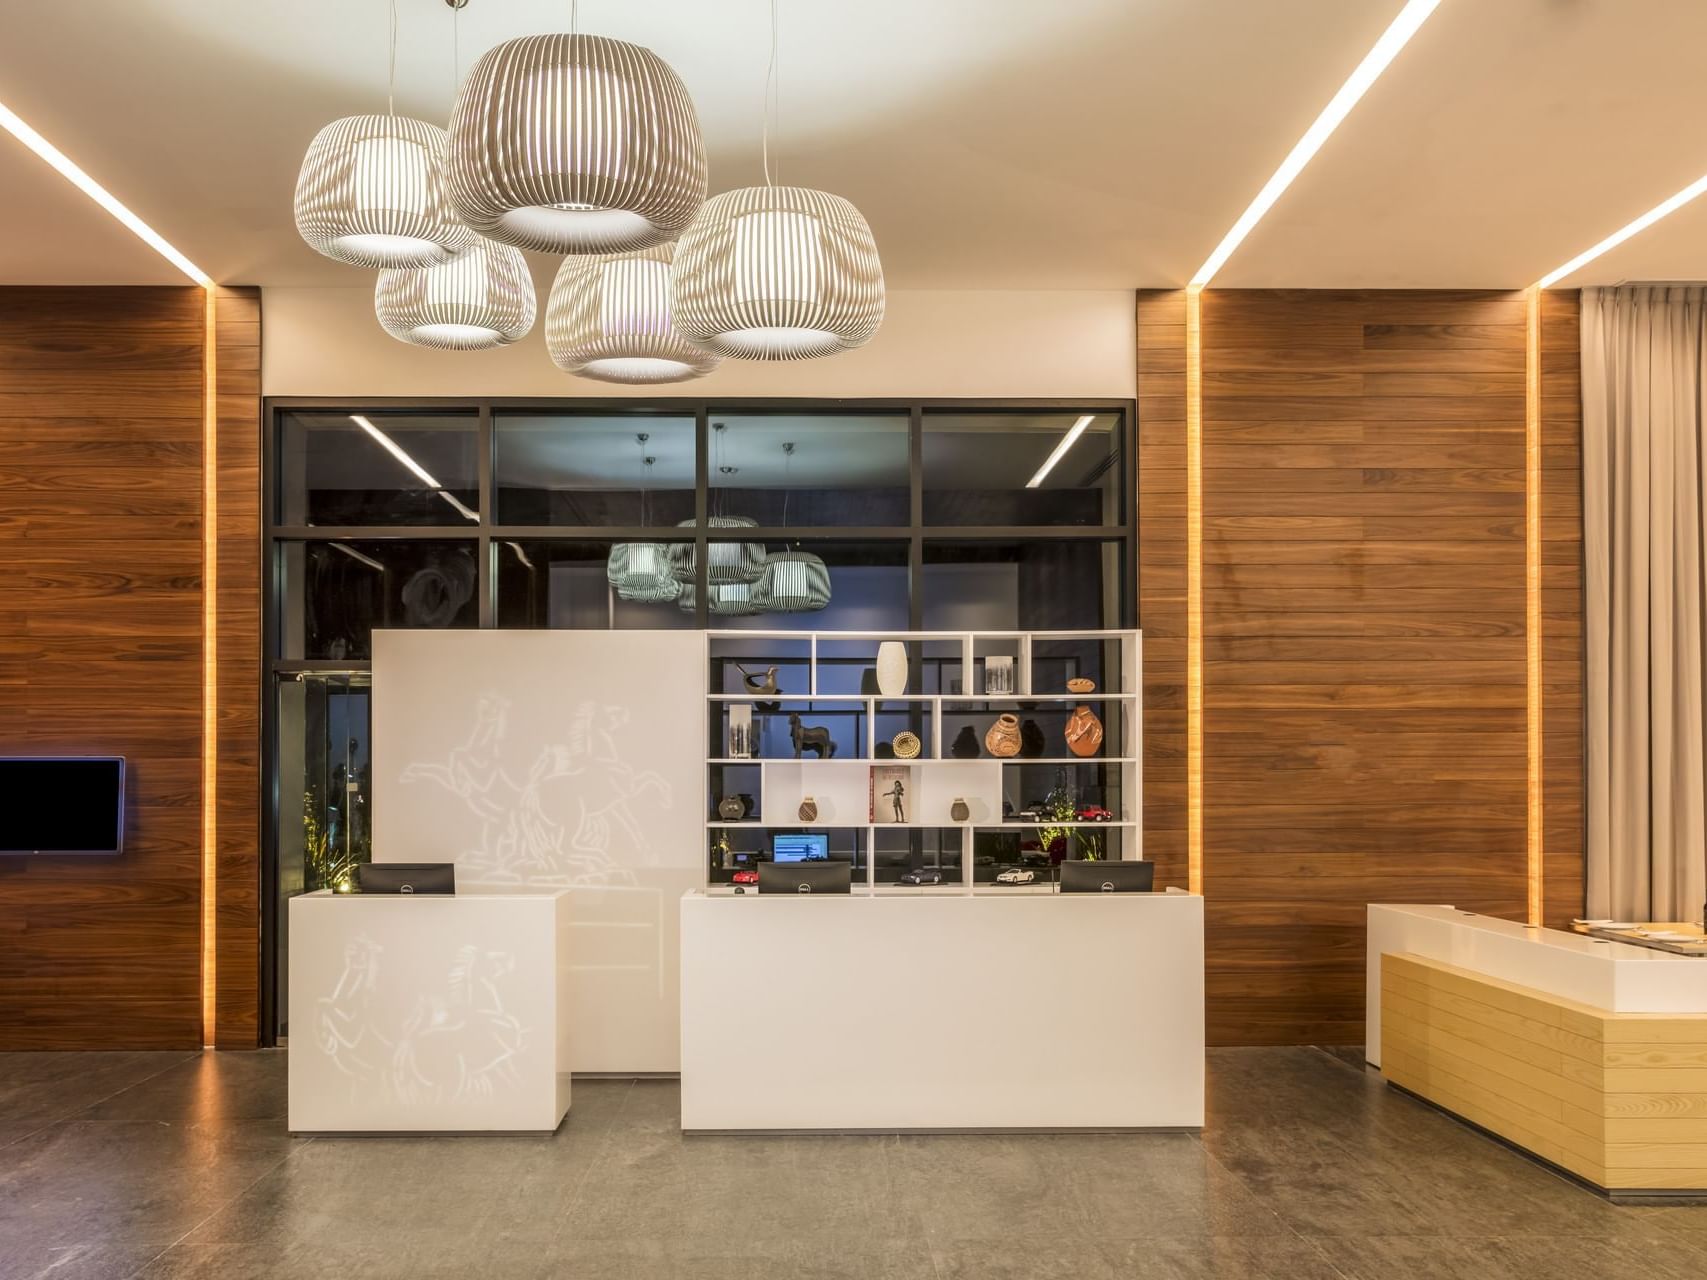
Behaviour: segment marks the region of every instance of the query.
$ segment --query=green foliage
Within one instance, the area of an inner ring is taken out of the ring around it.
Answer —
[[[1057,769],[1055,784],[1045,797],[1043,807],[1051,823],[1071,823],[1077,816],[1078,809],[1075,793],[1068,781],[1065,769]],[[1038,834],[1040,845],[1046,851],[1053,852],[1056,843],[1061,842],[1064,853],[1066,844],[1075,835],[1075,828],[1070,825],[1040,827]]]
[[[352,889],[356,865],[370,860],[365,840],[352,843],[349,847],[335,846],[320,817],[321,809],[313,791],[305,791],[303,797],[303,825],[305,864],[304,889],[310,892],[329,888],[342,892]]]

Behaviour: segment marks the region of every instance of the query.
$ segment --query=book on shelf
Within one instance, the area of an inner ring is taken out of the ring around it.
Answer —
[[[875,824],[894,824],[907,822],[913,801],[911,793],[911,770],[908,766],[874,765],[870,770],[870,782],[868,820]]]

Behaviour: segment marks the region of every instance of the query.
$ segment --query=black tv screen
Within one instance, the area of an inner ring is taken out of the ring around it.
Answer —
[[[0,854],[117,854],[123,851],[124,757],[0,757]]]

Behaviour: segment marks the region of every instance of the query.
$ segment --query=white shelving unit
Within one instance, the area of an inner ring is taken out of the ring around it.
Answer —
[[[705,632],[708,728],[705,806],[707,831],[825,830],[861,832],[867,887],[926,893],[930,888],[877,885],[876,842],[882,830],[959,829],[961,891],[1014,891],[975,882],[974,832],[1027,831],[1062,825],[1118,832],[1120,857],[1142,859],[1142,635],[1134,630],[1035,632],[824,632],[723,630]],[[1003,817],[1009,770],[1031,766],[1081,767],[1090,764],[1117,771],[1121,810],[1106,822],[1038,823]],[[1082,704],[1094,707],[1104,723],[1105,739],[1097,756],[1075,757],[1057,740],[1043,756],[998,758],[986,754],[983,735],[999,713],[1061,715]],[[781,718],[793,710],[809,723],[815,718],[857,716],[859,757],[778,756],[790,743]],[[875,665],[878,646],[888,640],[909,646],[908,691],[890,696],[842,690],[846,675]],[[732,704],[775,704],[765,757],[727,756],[727,711]],[[1096,691],[1074,695],[1045,673],[1063,660],[1049,652],[1052,643],[1100,645]],[[727,769],[757,769],[757,819],[729,822],[715,816]],[[906,768],[906,823],[873,821],[872,767]],[[752,668],[778,664],[781,692],[766,695],[712,686],[712,678],[739,663]],[[911,760],[876,758],[876,747],[891,736],[878,730],[878,719],[912,719],[924,746]],[[987,657],[1013,658],[1013,692],[982,693]],[[921,693],[922,658],[941,672],[957,671],[961,692]],[[979,757],[955,758],[946,725],[974,724]],[[819,808],[815,822],[801,823],[797,809],[808,795]],[[955,799],[965,800],[971,815],[958,823],[949,814]]]

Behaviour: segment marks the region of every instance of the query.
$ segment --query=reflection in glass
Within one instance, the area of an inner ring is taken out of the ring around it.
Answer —
[[[468,628],[478,625],[477,574],[473,540],[441,540],[286,542],[278,547],[282,574],[279,627],[281,656],[290,659],[368,660],[371,656],[371,631],[377,627],[437,629]]]
[[[1121,612],[1131,593],[1123,591],[1123,543],[1117,539],[1067,539],[964,542],[926,541],[923,550],[922,627],[930,631],[999,631],[1096,630],[1123,627]]]
[[[473,415],[289,412],[280,417],[277,447],[278,522],[288,526],[348,526],[376,525],[469,527],[479,522],[477,423]]]
[[[678,601],[683,589],[666,575],[655,599],[644,599],[644,592],[626,595],[611,580],[611,565],[623,557],[616,554],[625,545],[630,549],[622,555],[631,556],[636,548],[655,553],[654,565],[664,564],[663,552],[675,549],[669,544],[613,544],[601,541],[528,539],[494,541],[493,552],[497,594],[496,621],[501,628],[600,629],[691,629],[694,619],[690,589],[686,607]]]
[[[611,526],[671,526],[694,517],[695,434],[692,416],[548,414],[500,414],[493,420],[494,481],[498,523],[510,525]]]
[[[1121,523],[1121,436],[1117,413],[1087,414],[1070,411],[992,413],[926,412],[923,422],[923,519],[927,525],[1030,526],[1095,526]]]
[[[708,462],[713,513],[751,518],[762,526],[906,526],[910,520],[909,421],[905,414],[820,414],[802,412],[756,415],[720,415],[713,418]]]
[[[908,588],[908,546],[906,542],[824,542],[815,540],[772,545],[767,558],[775,570],[768,585],[763,577],[751,590],[752,613],[719,618],[715,626],[779,630],[906,630],[909,613]]]

